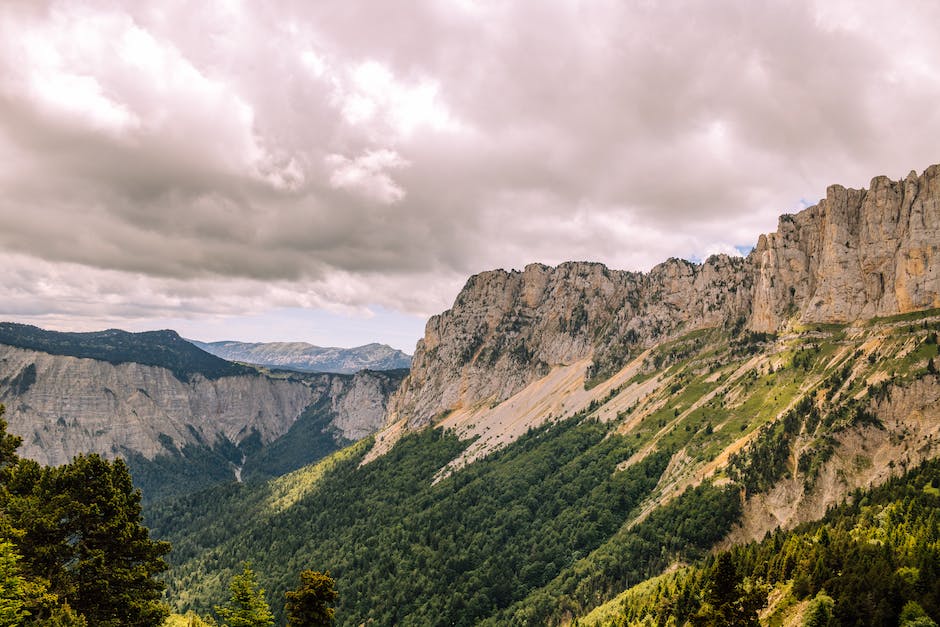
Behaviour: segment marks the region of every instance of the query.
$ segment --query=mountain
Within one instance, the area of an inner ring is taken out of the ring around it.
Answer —
[[[0,403],[4,403],[10,431],[24,437],[19,454],[50,465],[63,464],[79,453],[97,452],[109,457],[126,456],[147,498],[198,488],[217,481],[232,480],[237,473],[271,476],[297,468],[377,430],[383,423],[387,399],[404,375],[404,371],[308,375],[273,374],[223,360],[202,351],[170,331],[131,333],[113,330],[96,333],[57,333],[29,326],[0,323]]]
[[[349,349],[321,347],[302,342],[247,343],[232,341],[223,341],[207,343],[190,340],[197,347],[211,354],[227,360],[303,372],[330,372],[351,374],[364,370],[393,370],[410,368],[411,357],[401,351],[386,345],[373,343]]]
[[[747,259],[716,255],[701,265],[673,258],[645,273],[616,271],[595,263],[566,263],[554,268],[533,263],[522,272],[490,271],[471,277],[450,310],[431,318],[414,355],[411,373],[391,403],[390,420],[405,419],[410,427],[425,426],[444,413],[456,410],[475,412],[484,405],[502,402],[553,370],[584,361],[590,364],[588,379],[606,379],[653,344],[691,331],[716,327],[772,334],[808,324],[839,324],[940,306],[940,166],[931,166],[919,177],[913,171],[901,182],[877,176],[868,190],[854,190],[835,185],[828,187],[826,199],[796,215],[781,216],[777,232],[762,236]]]
[[[177,547],[167,581],[180,609],[206,610],[225,596],[223,581],[250,559],[276,607],[303,568],[332,571],[340,594],[339,624],[568,625],[615,598],[661,601],[658,615],[685,616],[699,610],[714,566],[704,561],[715,546],[732,547],[818,520],[840,502],[853,509],[832,530],[833,552],[803,551],[789,566],[761,575],[742,557],[734,569],[761,579],[747,584],[772,586],[775,608],[800,608],[787,624],[796,624],[838,570],[838,559],[870,553],[880,518],[910,522],[911,538],[886,537],[868,575],[851,570],[852,589],[835,590],[834,612],[849,612],[842,600],[891,591],[875,609],[892,625],[911,602],[937,620],[940,606],[929,593],[931,556],[940,550],[935,521],[902,507],[932,507],[940,449],[940,262],[940,166],[897,182],[877,177],[866,191],[832,186],[818,205],[780,220],[777,232],[762,237],[748,258],[714,257],[701,264],[672,259],[646,273],[615,271],[593,263],[529,266],[522,272],[491,271],[471,277],[450,310],[430,319],[407,378],[390,401],[384,430],[317,463],[265,483],[233,486],[181,499],[149,513],[154,531]],[[645,618],[623,605],[606,608],[612,623]],[[700,569],[687,580],[649,580],[689,565]],[[803,545],[805,535],[771,541]],[[888,482],[888,496],[870,490]]]
[[[77,333],[48,331],[34,326],[0,321],[0,344],[55,355],[94,359],[116,365],[130,363],[160,367],[169,371],[184,383],[197,374],[208,380],[214,380],[222,377],[250,373],[252,369],[221,359],[196,348],[173,331],[169,330],[135,333],[114,329],[98,332]]]

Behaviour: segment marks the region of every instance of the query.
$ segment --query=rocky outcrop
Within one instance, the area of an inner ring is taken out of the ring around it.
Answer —
[[[388,400],[397,388],[401,380],[400,376],[389,375],[370,371],[361,371],[350,377],[330,377],[329,397],[334,417],[330,424],[346,440],[358,440],[377,432],[384,424]]]
[[[406,416],[411,427],[426,424],[436,416],[455,408],[502,401],[555,367],[589,357],[595,358],[594,374],[620,365],[628,355],[657,338],[683,331],[719,325],[746,307],[747,291],[736,288],[749,282],[744,259],[716,256],[700,265],[672,258],[646,274],[611,270],[600,264],[572,262],[553,268],[533,263],[521,272],[491,271],[471,277],[451,310],[429,319],[424,339],[418,342],[410,374],[390,404],[390,422]]]
[[[777,232],[762,236],[748,260],[754,276],[753,308],[749,316],[749,327],[761,331],[776,331],[794,317],[803,322],[845,322],[940,306],[940,166],[931,166],[919,177],[913,171],[902,181],[892,181],[883,176],[873,179],[868,190],[847,189],[836,185],[829,187],[825,199],[796,215],[781,216]]]
[[[0,402],[5,403],[9,431],[24,437],[19,454],[47,464],[63,464],[79,453],[97,452],[112,457],[132,452],[150,459],[190,443],[211,446],[220,438],[237,445],[250,437],[257,437],[262,445],[283,436],[309,405],[327,401],[336,414],[331,425],[344,439],[358,439],[375,431],[383,422],[386,401],[399,379],[382,373],[363,372],[355,376],[326,374],[301,377],[269,377],[258,373],[209,379],[197,374],[185,382],[165,368],[131,363],[114,364],[100,360],[64,356],[0,345]]]
[[[797,214],[782,216],[776,233],[761,236],[756,247],[746,259],[715,255],[700,265],[673,258],[645,273],[612,270],[595,263],[565,263],[553,268],[533,263],[522,272],[497,270],[471,276],[450,310],[431,318],[414,355],[411,373],[390,403],[388,424],[404,420],[411,428],[424,425],[454,409],[501,402],[556,367],[589,357],[594,361],[589,376],[608,374],[653,343],[696,329],[723,326],[735,331],[777,332],[792,322],[812,323],[843,322],[940,306],[940,166],[931,166],[919,177],[913,172],[902,182],[876,177],[867,191],[831,186],[824,201]]]

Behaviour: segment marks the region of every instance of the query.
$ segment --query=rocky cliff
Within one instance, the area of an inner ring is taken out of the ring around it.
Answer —
[[[354,376],[329,374],[275,377],[256,372],[210,379],[197,373],[184,380],[166,368],[129,362],[115,364],[96,359],[53,354],[0,344],[0,402],[4,403],[10,431],[24,437],[20,454],[48,464],[62,464],[78,453],[97,452],[109,457],[134,453],[149,459],[179,451],[188,445],[215,446],[220,439],[237,447],[251,437],[261,446],[284,436],[310,405],[327,405],[331,420],[324,426],[342,440],[356,440],[372,433],[383,424],[386,402],[402,375],[364,371]]]
[[[940,166],[934,165],[918,177],[913,170],[904,180],[892,181],[883,176],[873,179],[868,190],[847,189],[836,185],[829,187],[825,199],[796,215],[781,216],[777,232],[762,236],[748,260],[753,281],[753,306],[749,314],[749,327],[761,331],[776,331],[794,317],[803,322],[838,323],[923,309],[940,307],[940,181]]]
[[[940,166],[932,166],[919,176],[913,173],[899,182],[878,176],[865,191],[833,186],[816,206],[781,218],[777,232],[762,236],[748,258],[712,257],[700,265],[673,258],[645,273],[612,270],[595,263],[566,263],[554,268],[534,264],[521,272],[496,270],[471,277],[450,310],[431,318],[414,355],[411,373],[390,403],[389,423],[405,422],[412,427],[422,426],[450,411],[500,403],[559,366],[590,358],[589,379],[608,375],[652,344],[691,330],[722,326],[734,331],[776,332],[793,323],[840,323],[940,306]]]

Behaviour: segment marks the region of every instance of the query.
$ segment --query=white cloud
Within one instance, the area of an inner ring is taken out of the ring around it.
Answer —
[[[451,115],[439,97],[439,85],[432,80],[424,79],[411,84],[398,80],[387,66],[375,61],[368,61],[355,65],[348,73],[347,84],[339,89],[336,96],[346,121],[353,125],[366,125],[377,122],[389,128],[394,135],[407,138],[423,127],[436,131],[457,131],[462,127]]]
[[[387,149],[369,150],[358,157],[352,159],[336,154],[327,155],[326,162],[331,167],[330,184],[333,188],[355,191],[382,204],[395,204],[405,197],[405,190],[394,181],[387,170],[400,169],[410,165],[397,152]]]

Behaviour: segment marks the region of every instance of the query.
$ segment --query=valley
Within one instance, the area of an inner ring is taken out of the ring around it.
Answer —
[[[831,186],[819,204],[780,218],[777,232],[763,235],[747,257],[713,256],[701,263],[672,258],[645,273],[620,271],[587,261],[483,272],[469,279],[449,310],[431,317],[408,370],[363,370],[350,374],[300,372],[229,362],[198,349],[172,332],[63,334],[9,324],[0,327],[0,394],[12,432],[23,436],[21,455],[55,466],[87,452],[126,460],[144,499],[143,519],[155,538],[170,542],[165,599],[175,613],[209,617],[227,599],[229,583],[253,569],[276,621],[286,620],[285,596],[303,571],[330,572],[337,589],[335,622],[340,625],[547,625],[756,624],[801,625],[817,614],[842,624],[899,624],[901,615],[930,621],[940,617],[940,603],[931,584],[940,547],[936,515],[940,429],[940,166],[898,181],[877,176],[866,191]]]
[[[900,476],[940,454],[940,382],[928,365],[938,358],[935,336],[940,327],[940,312],[929,312],[854,325],[812,326],[773,336],[715,329],[697,331],[652,347],[607,381],[585,391],[584,364],[570,387],[554,371],[495,407],[477,409],[472,418],[449,414],[435,427],[405,435],[383,455],[363,457],[368,446],[358,445],[315,472],[299,471],[262,486],[237,486],[209,507],[197,496],[176,504],[151,520],[154,530],[176,546],[169,581],[183,608],[204,611],[225,592],[220,579],[200,579],[209,570],[226,571],[249,559],[264,574],[275,599],[290,585],[289,572],[308,562],[333,573],[341,593],[337,616],[339,624],[478,624],[565,624],[671,565],[693,563],[714,545],[733,546],[819,518],[852,494]],[[218,528],[218,541],[202,544],[204,530]],[[510,408],[520,421],[508,424],[502,417]],[[539,390],[547,390],[555,405],[547,404]],[[501,439],[486,437],[498,429]]]

